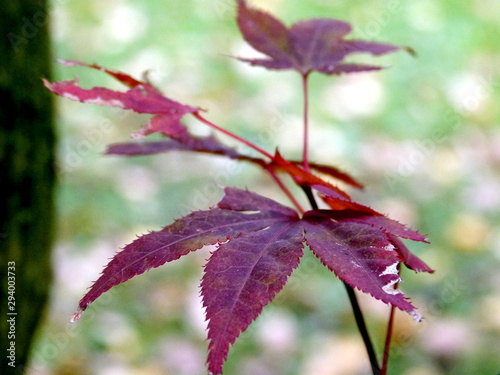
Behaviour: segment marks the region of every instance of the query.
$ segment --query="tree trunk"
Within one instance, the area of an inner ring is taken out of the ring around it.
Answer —
[[[22,374],[25,370],[33,337],[42,317],[48,298],[52,275],[50,257],[53,234],[53,191],[55,179],[54,147],[55,141],[52,114],[52,95],[42,84],[41,77],[50,77],[51,60],[48,27],[48,6],[46,0],[25,0],[21,1],[6,1],[2,3],[0,29],[0,180],[3,193],[0,202],[0,252],[0,282],[1,374]]]

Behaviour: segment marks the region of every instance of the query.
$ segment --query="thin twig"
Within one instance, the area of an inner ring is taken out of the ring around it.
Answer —
[[[302,75],[302,85],[304,102],[303,117],[303,166],[306,171],[310,171],[308,159],[309,125],[309,100],[308,83],[309,73],[307,73]]]
[[[212,128],[236,140],[253,149],[263,155],[273,160],[274,156],[269,153],[256,145],[241,137],[215,124],[204,117],[197,112],[192,115],[200,121]]]
[[[374,348],[371,340],[365,323],[364,318],[355,294],[354,289],[350,286],[348,284],[344,283],[351,303],[355,319],[360,333],[363,339],[368,355],[372,369],[373,375],[381,375],[381,371],[378,362]]]
[[[303,185],[305,186],[301,186],[308,199],[309,203],[310,202],[312,209],[318,209],[318,206],[312,191],[311,187],[307,186]]]
[[[304,210],[296,199],[284,183],[282,182],[280,178],[272,168],[267,168],[268,173],[270,174],[273,179],[287,196],[301,214],[305,212]]]

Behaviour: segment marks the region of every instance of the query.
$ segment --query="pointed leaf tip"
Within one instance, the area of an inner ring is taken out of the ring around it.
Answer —
[[[413,57],[417,57],[417,55],[416,51],[412,48],[408,46],[403,46],[402,49],[404,50],[408,53]]]
[[[78,321],[81,317],[84,311],[83,309],[79,308],[77,310],[72,317],[69,322],[72,323],[74,323]]]
[[[391,242],[394,246],[404,264],[410,269],[414,270],[416,272],[423,272],[434,273],[434,270],[431,268],[424,262],[410,251],[406,246],[397,236],[393,234],[389,234],[388,236]]]
[[[411,310],[410,314],[416,322],[421,322],[423,319],[422,315],[419,313],[417,309],[416,309],[412,311]]]

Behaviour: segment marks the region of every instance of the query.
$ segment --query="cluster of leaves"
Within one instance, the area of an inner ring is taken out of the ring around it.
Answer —
[[[72,321],[78,320],[88,305],[109,289],[133,277],[208,245],[217,246],[207,263],[201,285],[201,292],[208,322],[209,355],[207,363],[211,374],[220,374],[230,346],[284,286],[293,270],[298,267],[305,245],[339,278],[350,286],[411,314],[419,321],[420,316],[415,307],[395,286],[400,281],[399,266],[401,262],[414,271],[433,272],[427,265],[408,250],[400,238],[426,242],[425,237],[376,211],[352,200],[350,196],[330,181],[335,179],[359,188],[362,184],[337,168],[308,162],[306,152],[302,161],[287,160],[277,151],[272,154],[207,120],[200,108],[183,104],[166,97],[149,82],[138,80],[126,74],[95,65],[71,61],[60,61],[66,66],[80,65],[105,72],[126,85],[129,90],[121,92],[99,87],[84,90],[77,81],[45,82],[46,87],[58,95],[77,101],[121,108],[152,115],[147,123],[132,136],[140,138],[159,132],[165,136],[161,141],[138,141],[109,145],[107,154],[131,156],[176,151],[191,151],[217,155],[256,164],[270,174],[294,205],[293,209],[250,191],[226,187],[222,201],[208,210],[194,212],[157,231],[140,236],[117,253],[81,301]],[[329,75],[381,69],[377,66],[343,63],[344,58],[350,54],[363,52],[375,55],[396,51],[401,47],[380,43],[343,39],[352,30],[348,23],[330,19],[314,19],[298,22],[288,28],[268,13],[252,8],[243,0],[239,0],[237,18],[239,28],[245,40],[267,57],[256,59],[238,58],[250,64],[276,70],[292,69],[298,72],[306,82],[309,74],[314,71]],[[221,143],[212,135],[205,137],[194,136],[181,122],[182,117],[189,114],[214,129],[232,137],[257,151],[262,157],[247,156]],[[280,178],[283,173],[289,175],[305,192],[311,204],[311,211],[303,209]],[[329,209],[319,209],[316,200],[318,196]]]

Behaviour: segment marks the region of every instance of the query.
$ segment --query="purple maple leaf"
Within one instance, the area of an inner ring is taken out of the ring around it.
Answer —
[[[280,21],[266,12],[249,7],[245,0],[238,0],[238,26],[245,40],[254,48],[268,57],[266,58],[239,58],[239,60],[255,65],[275,70],[295,69],[305,76],[314,70],[329,75],[365,71],[378,70],[382,68],[377,66],[358,64],[343,63],[344,58],[354,53],[366,53],[377,55],[393,52],[403,48],[388,44],[357,40],[347,40],[343,38],[352,31],[350,24],[339,20],[331,19],[312,19],[298,22],[288,28]]]
[[[206,245],[217,245],[206,266],[201,285],[201,291],[208,321],[208,333],[209,345],[208,366],[211,374],[221,374],[230,346],[285,285],[289,276],[298,265],[306,243],[320,260],[344,282],[386,303],[391,304],[419,319],[420,315],[400,290],[394,289],[394,285],[401,280],[396,267],[401,261],[416,271],[433,271],[403,245],[397,236],[407,232],[393,222],[373,221],[373,215],[335,220],[325,214],[329,210],[314,210],[306,212],[302,218],[292,209],[270,199],[248,191],[234,188],[225,188],[225,197],[211,210],[193,212],[161,230],[143,235],[117,253],[105,268],[102,274],[81,301],[72,321],[77,321],[89,304],[110,288],[146,271],[177,259]],[[418,234],[411,234],[410,238],[422,241]]]

